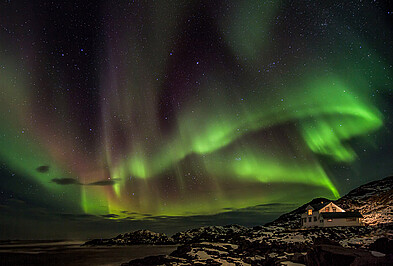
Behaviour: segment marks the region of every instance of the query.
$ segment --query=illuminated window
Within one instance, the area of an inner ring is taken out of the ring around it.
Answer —
[[[328,219],[328,222],[332,222],[334,220],[332,219]]]
[[[311,209],[309,210],[308,211],[308,215],[312,215],[312,209]]]
[[[329,207],[326,207],[325,210],[327,212],[329,212]]]

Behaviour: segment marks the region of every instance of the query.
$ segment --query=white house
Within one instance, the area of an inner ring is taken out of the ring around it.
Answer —
[[[335,204],[331,202],[323,202],[319,204],[308,205],[306,208],[306,212],[301,215],[301,224],[303,228],[312,227],[322,227],[345,226],[363,226],[363,216],[358,212],[347,212]]]

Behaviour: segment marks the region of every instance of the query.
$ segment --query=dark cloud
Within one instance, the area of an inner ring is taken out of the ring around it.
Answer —
[[[135,212],[128,212],[130,211],[126,212],[131,215],[138,215],[141,213]]]
[[[81,184],[77,179],[71,178],[55,178],[51,180],[53,182],[59,185],[81,185]]]
[[[96,216],[95,215],[87,214],[82,214],[84,213],[79,214],[65,213],[59,213],[61,214],[57,214],[57,216],[71,220],[96,220],[100,218]]]
[[[44,165],[37,167],[36,170],[41,173],[45,173],[48,172],[50,167],[47,165]]]
[[[99,186],[113,186],[118,181],[115,179],[107,180],[103,180],[90,183],[86,184],[80,183],[77,179],[73,178],[54,178],[56,179],[52,179],[51,181],[59,185],[80,185]]]
[[[116,184],[117,181],[113,179],[109,180],[106,180],[98,181],[91,183],[85,185],[100,186],[114,186],[112,185]]]
[[[289,204],[277,203],[268,203],[266,204],[260,204],[255,206],[257,207],[261,207],[276,206],[282,206],[284,205],[285,206]]]
[[[102,217],[107,218],[118,218],[119,216],[120,215],[112,214],[108,214],[104,215],[101,215]]]

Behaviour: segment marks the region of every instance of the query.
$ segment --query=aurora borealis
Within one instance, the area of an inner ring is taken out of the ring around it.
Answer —
[[[0,160],[2,164],[0,211],[15,217],[15,207],[30,210],[39,210],[52,219],[60,216],[97,217],[112,227],[114,223],[131,222],[153,222],[158,219],[165,224],[165,219],[190,219],[197,216],[211,217],[268,204],[297,204],[322,196],[334,199],[365,181],[381,178],[393,171],[391,148],[392,110],[392,10],[382,1],[349,1],[344,3],[319,1],[215,1],[209,4],[196,1],[99,1],[94,2],[2,1],[0,18]],[[15,220],[3,218],[0,223],[8,225]]]

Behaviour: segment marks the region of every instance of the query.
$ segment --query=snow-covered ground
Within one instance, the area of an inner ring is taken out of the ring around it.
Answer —
[[[375,243],[377,239],[387,238],[389,245],[393,245],[393,176],[382,180],[370,183],[353,190],[345,196],[336,201],[337,205],[348,211],[357,210],[363,214],[367,226],[359,227],[337,227],[300,229],[300,215],[310,203],[317,203],[328,199],[315,199],[293,211],[282,216],[267,226],[260,226],[249,228],[239,225],[217,226],[206,226],[177,233],[171,237],[143,230],[117,236],[116,238],[96,242],[92,244],[103,244],[107,243],[124,244],[140,243],[155,244],[168,244],[172,243],[181,244],[171,255],[151,257],[144,260],[131,261],[128,265],[158,264],[175,265],[189,265],[193,264],[208,265],[304,265],[307,259],[312,260],[318,259],[318,252],[337,252],[342,255],[353,258],[364,257],[365,261],[373,263],[377,260],[390,260],[393,255],[387,255],[377,250],[369,250],[370,244],[375,249],[382,248]],[[316,247],[328,246],[325,250]]]

